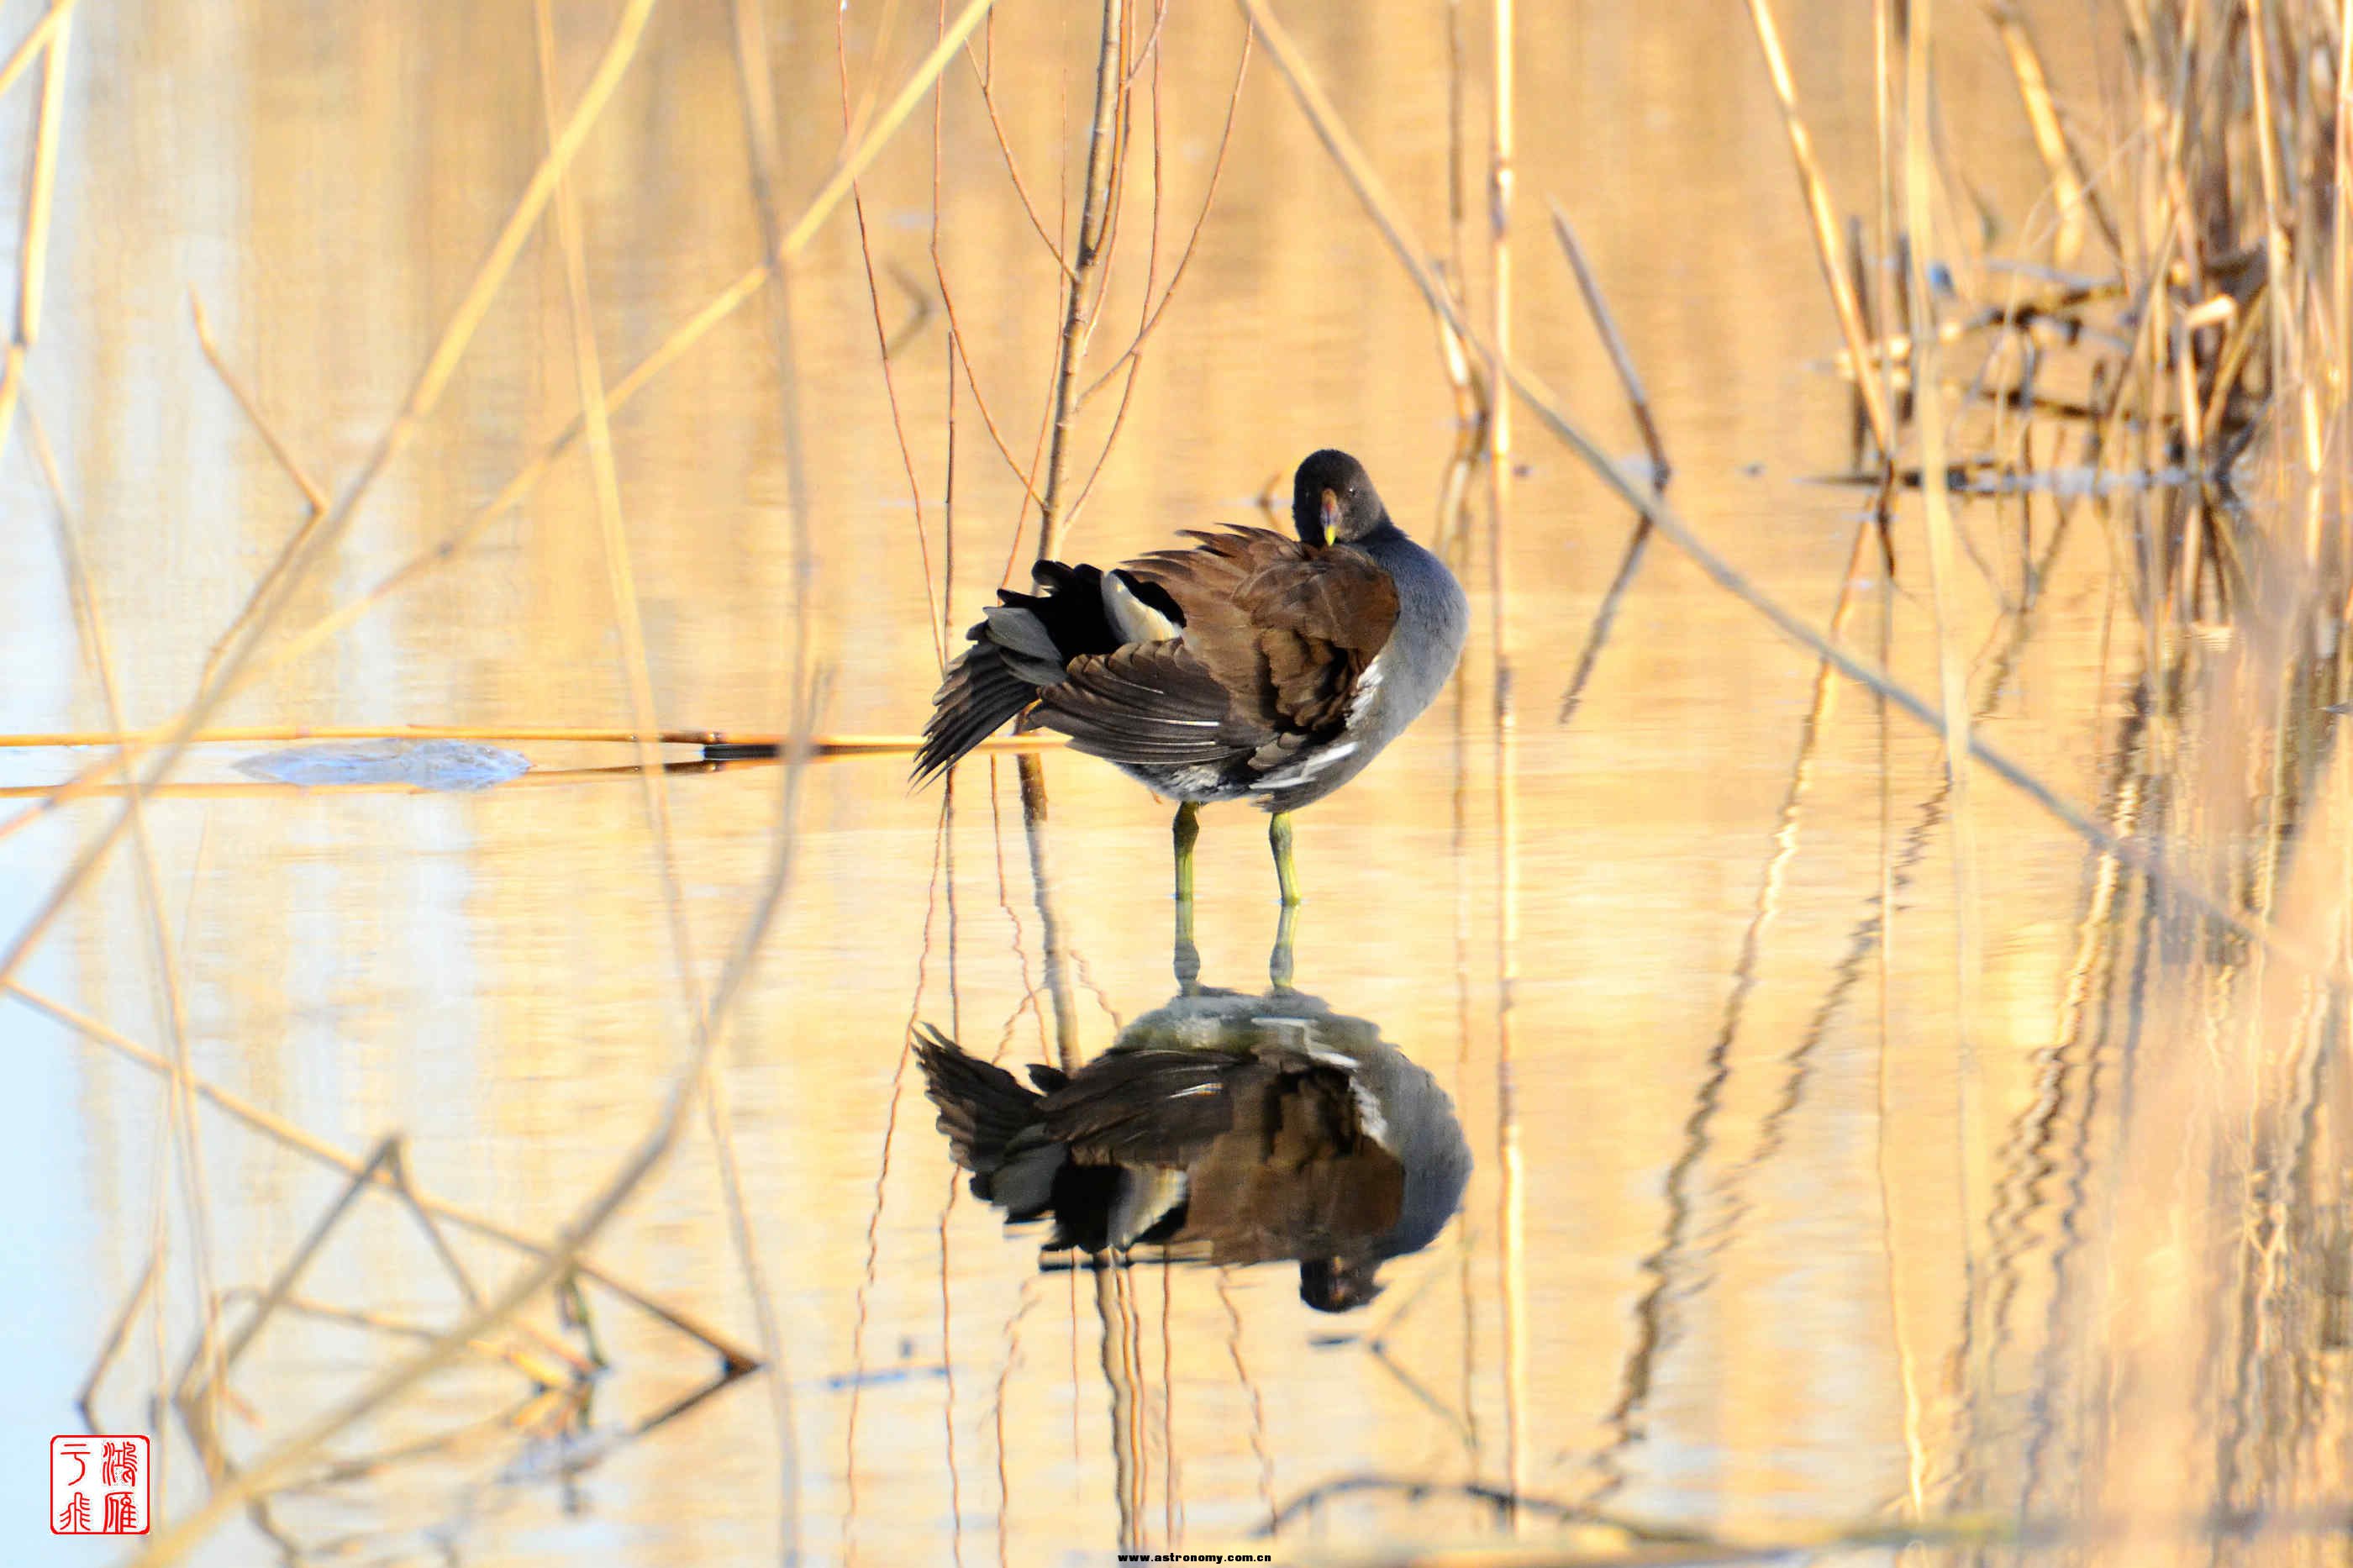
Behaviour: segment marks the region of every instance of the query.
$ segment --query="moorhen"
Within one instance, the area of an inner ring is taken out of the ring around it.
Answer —
[[[1283,903],[1298,903],[1290,815],[1353,778],[1432,700],[1452,672],[1468,630],[1468,601],[1447,565],[1399,531],[1356,458],[1329,448],[1311,454],[1295,470],[1293,512],[1297,539],[1256,527],[1187,531],[1195,547],[1160,551],[1110,570],[1040,560],[1031,570],[1037,595],[1001,590],[941,685],[913,772],[918,785],[941,773],[1010,719],[1065,733],[1075,750],[1110,761],[1161,795],[1180,801],[1174,826],[1178,897],[1189,897],[1200,804],[1250,798],[1272,814],[1270,836]]]
[[[1472,1156],[1448,1097],[1430,1075],[1381,1037],[1377,1025],[1334,1013],[1323,1001],[1281,985],[1262,996],[1196,986],[1134,1021],[1109,1050],[1070,1075],[1040,1063],[1027,1068],[1035,1090],[926,1026],[914,1046],[956,1163],[970,1172],[973,1193],[1004,1211],[1009,1224],[1052,1218],[1046,1251],[1123,1252],[1140,1244],[1164,1244],[1173,1258],[1236,1265],[1296,1259],[1302,1300],[1320,1311],[1345,1311],[1373,1300],[1382,1262],[1428,1247],[1461,1205]]]

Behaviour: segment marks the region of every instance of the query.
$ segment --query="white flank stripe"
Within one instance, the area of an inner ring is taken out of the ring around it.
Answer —
[[[1349,742],[1319,750],[1290,767],[1252,782],[1250,788],[1254,791],[1270,791],[1289,788],[1307,782],[1319,773],[1357,751],[1357,742]]]

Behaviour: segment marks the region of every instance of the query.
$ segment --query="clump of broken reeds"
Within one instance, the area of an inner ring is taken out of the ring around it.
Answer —
[[[2029,616],[2071,525],[2101,532],[2123,691],[2101,811],[2108,838],[2154,849],[2137,861],[2106,849],[2091,868],[2065,1026],[1998,1143],[1965,1125],[1964,1148],[1993,1163],[1969,1171],[1971,1277],[1956,1425],[1933,1462],[1915,1454],[1915,1494],[2035,1510],[2070,1494],[2129,1513],[2189,1495],[2219,1510],[2291,1507],[2333,1493],[2328,1460],[2353,1397],[2339,1365],[2343,1198],[2329,1152],[2342,1149],[2343,879],[2316,866],[2347,828],[2333,814],[2352,565],[2346,455],[2353,269],[2342,188],[2353,37],[2337,9],[2301,0],[2169,0],[2104,16],[2113,79],[2054,76],[2023,13],[1999,2],[1985,8],[2050,180],[2043,202],[2024,216],[1983,212],[1947,140],[1930,136],[1926,9],[1881,8],[1883,186],[1874,241],[1818,223],[1824,267],[1873,331],[1835,361],[1856,395],[1852,482],[1877,492],[1883,520],[1905,489],[1925,500],[1950,756],[1978,748],[1954,726],[1967,657],[1946,595],[1964,548],[2009,620]],[[2030,1357],[2018,1316],[2022,1229],[2047,1193],[2050,1140],[2064,1126],[2082,1142],[2067,1212],[2086,1232],[2061,1261],[2078,1279]],[[1960,852],[1965,1124],[1977,1071],[1968,1062],[1971,857]],[[1801,177],[1820,211],[1820,183],[1786,93]],[[2123,1013],[2087,1019],[2084,998],[2105,994]],[[1967,802],[1954,790],[1955,844],[1964,844]]]
[[[1934,366],[1948,451],[1936,468],[1949,493],[2048,499],[2056,512],[2088,500],[2116,516],[2136,605],[2157,626],[2227,626],[2260,599],[2265,615],[2307,621],[2333,647],[2353,583],[2345,533],[2348,285],[2353,275],[2337,175],[2345,138],[2346,37],[2335,9],[2318,4],[2177,0],[2118,8],[2120,82],[2053,81],[2025,16],[2005,4],[1987,8],[2051,179],[2044,204],[2016,220],[1946,225],[1958,243],[1995,226],[2000,238],[1916,251],[1909,226],[1883,238],[1885,268],[1862,254],[1858,223],[1851,262],[1867,317],[1894,324],[1836,363],[1858,391],[1856,481],[1923,485],[1921,369]],[[1939,201],[1968,203],[1968,182],[1941,157],[1933,175]],[[1904,427],[1889,444],[1867,412],[1875,397],[1891,401]],[[2017,563],[2017,591],[2034,589],[2031,557]],[[1915,321],[1933,332],[1932,353],[1915,353]]]

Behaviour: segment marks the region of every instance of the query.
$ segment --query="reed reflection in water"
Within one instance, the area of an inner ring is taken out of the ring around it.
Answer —
[[[2348,548],[2344,18],[2314,0],[2090,8],[1782,5],[1670,5],[1050,6],[304,6],[0,7],[13,321],[0,372],[0,943],[12,1342],[0,1392],[15,1447],[87,1423],[157,1436],[158,1562],[1038,1562],[1140,1550],[1689,1555],[2301,1563],[2342,1556],[2353,1417],[2347,1354]],[[1452,685],[1356,784],[1300,817],[1309,928],[1261,991],[1197,984],[1258,967],[1272,910],[1258,836],[1215,816],[1166,994],[1166,807],[1082,757],[976,755],[940,801],[900,784],[961,616],[1036,551],[1115,561],[1255,512],[1299,452],[1356,450],[1472,594],[1472,639]],[[982,1060],[1111,1085],[1173,1030],[1198,1041],[1248,1021],[1249,1061],[1174,1084],[1273,1100],[1253,1150],[1187,1123],[1181,1220],[1166,1153],[1055,1222],[1124,1263],[1043,1270],[929,1131],[917,1025]],[[0,1466],[9,1561],[89,1561],[38,1531],[28,1475]],[[1229,1160],[1266,1252],[1307,1268],[1218,1267]],[[530,771],[460,795],[427,759],[512,751]],[[1368,1179],[1326,1189],[1240,1159],[1269,1145]],[[326,772],[243,775],[259,751],[325,742]]]

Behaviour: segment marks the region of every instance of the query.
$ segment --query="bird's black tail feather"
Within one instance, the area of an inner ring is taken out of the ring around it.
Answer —
[[[949,1139],[955,1162],[981,1180],[994,1175],[1005,1162],[1008,1146],[1021,1133],[1039,1126],[1043,1097],[1028,1088],[1003,1068],[972,1057],[934,1027],[919,1025],[913,1048],[926,1079],[927,1095],[939,1109],[938,1127]]]
[[[1073,658],[1113,652],[1123,641],[1104,609],[1101,568],[1044,561],[1032,567],[1033,581],[1043,592],[1030,595],[1000,589],[997,605],[965,634],[974,646],[951,667],[938,692],[913,771],[913,782],[920,786],[941,773],[1032,704],[1042,689],[1060,680],[1061,669]]]
[[[998,644],[986,637],[987,621],[973,629],[974,646],[952,666],[941,687],[913,768],[912,782],[918,786],[931,782],[1035,701],[1039,687],[1014,670]]]

